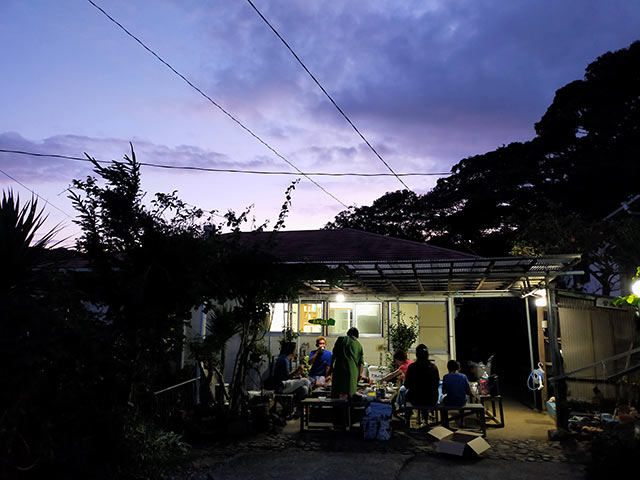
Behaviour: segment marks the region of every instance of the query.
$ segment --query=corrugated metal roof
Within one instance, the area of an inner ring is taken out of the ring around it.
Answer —
[[[269,246],[269,251],[286,264],[321,264],[341,269],[345,277],[340,289],[356,293],[419,293],[457,291],[499,291],[527,289],[548,278],[562,275],[579,260],[580,255],[558,255],[534,257],[511,257],[485,258],[427,244],[349,229],[277,232],[273,238],[271,232],[245,234],[244,240],[267,245],[267,239],[276,239]],[[323,280],[308,282],[310,289],[316,292],[332,291]]]

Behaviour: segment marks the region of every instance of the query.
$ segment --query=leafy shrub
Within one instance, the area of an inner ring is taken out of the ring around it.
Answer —
[[[622,477],[623,478],[627,477],[629,473],[637,470],[637,461],[640,456],[640,440],[635,435],[633,423],[623,425],[614,425],[603,433],[594,438],[590,447],[591,457],[587,470],[588,477],[593,479]]]
[[[188,457],[189,451],[189,446],[181,440],[181,436],[173,432],[164,431],[152,422],[132,414],[127,420],[124,427],[124,440],[122,445],[121,462],[119,477],[138,480],[157,479],[163,479],[182,465]]]

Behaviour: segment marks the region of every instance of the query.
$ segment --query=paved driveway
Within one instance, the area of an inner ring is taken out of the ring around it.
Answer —
[[[229,458],[219,465],[201,469],[181,478],[186,480],[263,479],[329,480],[346,479],[362,480],[371,479],[393,480],[398,479],[444,480],[449,479],[462,480],[469,479],[506,480],[581,479],[585,478],[582,466],[570,463],[553,463],[512,461],[493,459],[467,459],[431,454],[417,454],[409,455],[393,453],[352,453],[316,452],[300,450],[247,453]]]

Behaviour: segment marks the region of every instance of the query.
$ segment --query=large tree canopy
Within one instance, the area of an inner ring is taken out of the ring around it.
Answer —
[[[557,91],[553,102],[536,126],[537,135],[531,141],[511,144],[490,152],[464,159],[454,166],[449,177],[440,179],[434,189],[422,196],[406,190],[386,194],[370,205],[341,212],[326,228],[349,227],[443,245],[487,256],[504,255],[515,252],[555,253],[561,248],[563,253],[583,253],[591,263],[605,252],[619,264],[627,261],[619,248],[614,256],[611,249],[620,239],[613,238],[616,229],[602,219],[638,192],[640,149],[640,42],[634,42],[629,48],[604,54],[587,67],[584,79],[572,82]],[[638,252],[627,252],[628,264],[637,263]],[[564,232],[561,240],[550,234],[554,230]],[[630,222],[624,229],[637,229],[637,222]],[[598,281],[610,281],[608,274]]]

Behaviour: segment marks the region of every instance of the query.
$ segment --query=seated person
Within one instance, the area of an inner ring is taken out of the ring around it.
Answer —
[[[455,360],[449,360],[447,366],[449,373],[444,376],[443,379],[442,392],[447,395],[443,399],[442,404],[449,406],[462,406],[466,404],[467,400],[467,395],[471,395],[469,382],[466,376],[459,372],[460,368],[460,364]]]
[[[326,350],[326,339],[323,335],[316,338],[316,345],[317,349],[309,354],[310,369],[308,379],[310,382],[312,387],[318,386],[319,387],[325,386],[328,380],[332,357],[332,353]]]
[[[470,361],[469,364],[469,371],[468,380],[471,382],[478,382],[479,380],[478,368],[478,364],[474,362]]]
[[[438,368],[429,358],[429,351],[425,344],[420,344],[416,349],[416,361],[408,366],[404,384],[401,388],[398,397],[398,402],[401,407],[404,407],[405,399],[413,405],[426,406],[436,406],[439,396],[439,386],[440,380]],[[406,412],[406,421],[409,422],[412,413],[409,408]]]
[[[301,366],[291,372],[291,360],[296,356],[296,344],[293,342],[287,342],[282,346],[281,351],[275,362],[273,372],[273,380],[276,392],[284,394],[294,394],[297,402],[301,401],[308,395],[310,387],[309,379],[301,378]],[[295,415],[298,417],[300,413],[300,406]]]
[[[397,369],[387,375],[380,380],[384,382],[390,381],[396,379],[401,382],[404,381],[409,365],[413,363],[410,359],[408,361],[407,352],[402,350],[397,350],[393,356]]]

